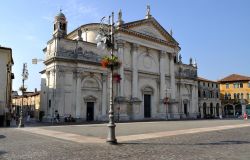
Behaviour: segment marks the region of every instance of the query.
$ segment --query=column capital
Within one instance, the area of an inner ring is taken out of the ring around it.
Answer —
[[[117,40],[116,43],[117,43],[117,47],[120,48],[124,48],[125,42],[124,40]]]
[[[132,43],[132,49],[134,50],[138,50],[138,49],[140,45],[135,43]]]
[[[167,53],[166,51],[161,50],[160,53],[160,58],[164,58]]]
[[[176,54],[169,52],[165,52],[168,53],[169,59],[172,60],[174,59],[175,55]]]

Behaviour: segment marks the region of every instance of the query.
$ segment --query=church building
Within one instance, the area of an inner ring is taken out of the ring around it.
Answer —
[[[115,44],[114,54],[118,56],[121,62],[121,66],[115,71],[115,75],[119,78],[114,78],[113,84],[114,99],[115,119],[120,121],[139,120],[196,118],[199,114],[198,107],[198,97],[197,64],[191,58],[188,64],[183,64],[180,52],[181,49],[178,42],[172,37],[172,33],[167,31],[161,25],[150,13],[149,5],[144,19],[130,22],[125,22],[122,17],[122,12],[118,12],[118,19],[115,24],[114,40]],[[104,121],[108,120],[109,104],[110,70],[102,67],[100,62],[103,56],[111,54],[106,50],[101,50],[97,48],[96,37],[99,32],[100,26],[108,27],[108,24],[95,23],[85,24],[71,32],[67,33],[68,22],[65,15],[61,11],[55,18],[53,35],[47,43],[47,47],[43,50],[45,58],[45,67],[42,72],[41,89],[41,109],[45,114],[44,119],[49,120],[54,117],[55,113],[59,113],[61,118],[66,117],[70,115],[78,121]]]

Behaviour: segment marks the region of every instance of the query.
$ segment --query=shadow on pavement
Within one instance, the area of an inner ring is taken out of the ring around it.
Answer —
[[[197,146],[202,145],[228,145],[243,144],[250,144],[250,142],[248,141],[219,141],[219,142],[203,143],[186,144],[182,143],[175,143],[177,144],[171,143],[155,143],[139,142],[128,142],[118,143],[118,145],[171,145],[169,146],[174,145],[199,145]]]
[[[8,153],[5,151],[1,151],[0,149],[0,155]]]
[[[0,134],[0,139],[3,138],[5,138],[7,136],[1,135]]]

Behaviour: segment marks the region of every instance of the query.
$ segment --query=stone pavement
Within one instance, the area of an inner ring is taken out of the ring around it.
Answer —
[[[167,159],[174,160],[208,160],[212,159],[231,160],[249,160],[250,156],[249,152],[250,148],[250,132],[249,121],[237,120],[230,121],[212,120],[208,121],[157,122],[149,122],[117,124],[117,137],[120,141],[118,145],[110,145],[102,142],[98,143],[91,143],[92,139],[87,143],[83,143],[75,137],[75,141],[59,137],[66,133],[66,137],[70,138],[72,134],[89,138],[97,138],[105,141],[106,130],[102,130],[106,127],[104,124],[92,125],[40,127],[28,127],[23,129],[5,128],[0,128],[0,159],[7,160],[18,159],[25,160],[29,159],[60,160],[68,159],[81,160],[111,159],[118,160],[127,159],[138,160],[142,159],[155,160]],[[122,143],[122,136],[132,137],[139,134],[154,135],[160,135],[157,137],[151,137],[144,139],[140,139],[136,138],[132,140],[124,140]],[[55,136],[39,134],[39,130],[48,133],[54,133]],[[166,133],[171,133],[175,135],[166,136]],[[100,131],[101,129],[103,133],[94,133]],[[37,133],[29,132],[32,130]],[[125,132],[123,133],[124,130],[130,130]]]

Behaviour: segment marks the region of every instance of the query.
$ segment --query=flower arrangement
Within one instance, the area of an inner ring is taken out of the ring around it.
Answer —
[[[111,68],[111,67],[115,68],[119,68],[121,64],[121,63],[118,58],[117,56],[113,55],[109,56],[104,56],[101,61],[101,64],[103,68]]]

